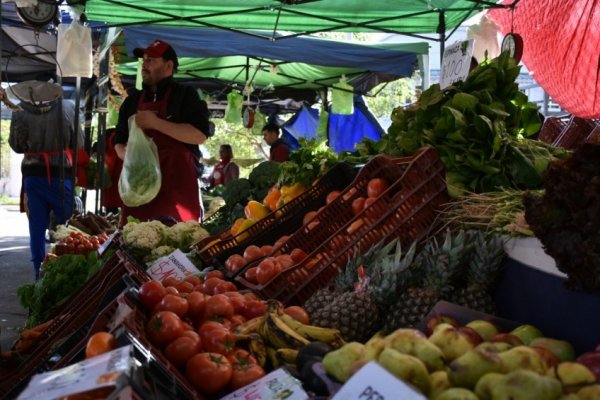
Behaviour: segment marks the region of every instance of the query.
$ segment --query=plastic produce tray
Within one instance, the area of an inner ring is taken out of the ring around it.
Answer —
[[[249,282],[240,275],[236,278],[238,284],[255,292],[264,298],[274,298],[289,304],[301,304],[319,289],[328,285],[351,257],[365,252],[375,243],[382,240],[389,241],[397,237],[404,246],[425,238],[436,225],[437,211],[449,200],[444,177],[444,166],[433,148],[427,147],[419,150],[414,156],[394,159],[384,156],[377,156],[363,168],[354,182],[340,196],[321,211],[319,226],[309,229],[308,223],[290,237],[282,247],[282,252],[288,253],[295,248],[302,248],[308,255],[305,260],[281,272],[264,285],[256,285]],[[353,199],[365,195],[367,182],[374,177],[384,177],[391,183],[390,187],[367,208],[354,217],[351,211]],[[363,220],[362,226],[349,234],[347,228],[359,219]]]
[[[318,183],[291,201],[271,213],[250,227],[242,233],[228,239],[220,241],[202,251],[200,244],[206,245],[211,241],[201,242],[196,246],[197,254],[205,266],[216,265],[225,271],[222,267],[225,261],[230,255],[243,252],[246,247],[253,244],[260,246],[274,243],[280,236],[289,234],[300,228],[305,214],[309,211],[315,210],[324,205],[327,194],[334,190],[341,190],[351,183],[357,173],[349,163],[339,163],[334,166],[320,179]],[[226,275],[231,278],[231,274]]]

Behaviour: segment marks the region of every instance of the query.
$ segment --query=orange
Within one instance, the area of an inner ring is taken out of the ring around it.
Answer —
[[[86,347],[85,353],[87,358],[91,358],[115,349],[117,348],[117,342],[115,337],[111,334],[107,332],[100,331],[92,335],[88,340]]]

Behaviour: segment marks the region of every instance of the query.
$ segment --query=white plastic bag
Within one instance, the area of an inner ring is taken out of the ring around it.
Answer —
[[[58,25],[58,32],[56,56],[57,62],[57,74],[64,77],[92,77],[93,69],[92,42],[91,29],[79,23],[74,20],[71,24],[62,24]]]
[[[126,149],[122,171],[119,179],[118,188],[120,196],[126,206],[134,207],[146,204],[153,200],[159,192],[161,185],[161,172],[157,148],[153,140],[145,135],[135,122],[135,114],[129,118],[129,137]]]

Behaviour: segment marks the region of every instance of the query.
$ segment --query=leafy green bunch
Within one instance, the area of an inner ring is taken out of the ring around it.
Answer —
[[[314,180],[323,175],[334,165],[338,162],[338,157],[334,151],[327,145],[326,139],[319,138],[311,139],[299,138],[300,147],[290,153],[289,160],[281,164],[281,171],[279,176],[278,185],[292,185],[295,183],[300,183],[306,186],[310,186]]]

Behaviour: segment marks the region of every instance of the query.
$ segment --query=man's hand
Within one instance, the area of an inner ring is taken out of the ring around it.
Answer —
[[[146,110],[147,111],[137,111],[135,120],[138,127],[143,130],[146,129],[156,129],[159,118],[155,112]]]
[[[126,150],[126,145],[122,144],[115,144],[115,146],[114,147],[118,157],[122,160],[124,160],[124,158]]]

